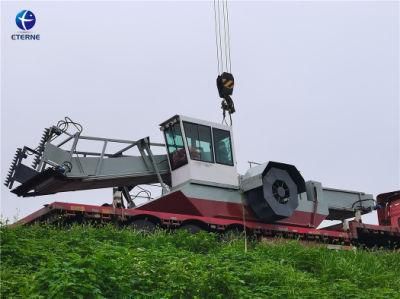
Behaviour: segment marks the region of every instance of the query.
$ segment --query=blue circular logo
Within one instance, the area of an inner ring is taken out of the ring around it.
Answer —
[[[31,11],[27,10],[21,10],[16,16],[16,25],[22,30],[29,30],[35,26],[36,20],[35,16]]]

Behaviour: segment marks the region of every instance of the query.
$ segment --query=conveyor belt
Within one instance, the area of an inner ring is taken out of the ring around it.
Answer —
[[[142,184],[147,184],[158,183],[158,179],[155,172],[141,173],[120,176],[106,177],[96,176],[80,178],[78,177],[68,177],[53,169],[49,168],[33,177],[13,190],[11,191],[19,196],[26,197],[45,195],[62,192],[95,189],[124,186],[134,186]],[[160,174],[165,184],[170,184],[170,175],[169,171],[164,171]]]

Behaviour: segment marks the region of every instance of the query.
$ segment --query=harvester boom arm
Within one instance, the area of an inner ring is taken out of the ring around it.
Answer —
[[[166,184],[170,184],[170,172],[166,155],[153,155],[150,146],[165,146],[159,143],[150,143],[149,137],[144,138],[134,141],[109,138],[82,136],[80,132],[72,133],[61,131],[56,126],[46,129],[38,148],[34,150],[27,147],[18,150],[5,183],[11,190],[15,181],[21,184],[11,191],[21,197],[52,194],[59,192],[83,190],[113,187],[132,187],[141,184],[159,183],[164,189]],[[80,144],[83,139],[86,143],[102,143],[101,152],[78,150]],[[115,143],[123,148],[113,153],[106,153],[109,143]],[[127,155],[126,152],[134,147],[138,148],[139,156]],[[24,160],[34,154],[32,167],[23,164]]]

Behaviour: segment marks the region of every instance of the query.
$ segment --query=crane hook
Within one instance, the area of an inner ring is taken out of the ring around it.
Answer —
[[[225,120],[226,112],[228,112],[230,116],[231,122],[232,125],[231,113],[232,115],[235,111],[234,103],[231,97],[232,93],[233,93],[234,83],[234,78],[232,74],[231,73],[223,72],[222,74],[218,76],[216,81],[217,85],[217,87],[220,98],[222,98],[221,107],[223,111],[223,121]]]

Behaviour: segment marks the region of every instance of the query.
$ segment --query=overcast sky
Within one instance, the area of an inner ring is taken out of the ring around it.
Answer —
[[[243,174],[248,167],[248,160],[260,162],[272,160],[295,164],[306,180],[320,180],[324,186],[361,191],[375,195],[398,189],[400,184],[399,171],[399,5],[398,1],[354,2],[254,2],[230,2],[232,69],[236,79],[234,96],[237,112],[234,116],[234,134],[239,170]],[[1,2],[1,181],[5,177],[16,148],[25,145],[36,148],[44,128],[54,124],[67,115],[82,124],[86,135],[129,139],[133,140],[148,136],[154,141],[163,141],[157,125],[172,115],[180,114],[221,122],[220,102],[215,85],[217,71],[212,2]],[[8,218],[22,217],[53,201],[63,201],[99,204],[111,200],[111,190],[77,192],[25,199],[16,197],[1,184],[1,215]],[[19,31],[15,23],[15,15],[23,9],[31,10],[36,16],[36,26],[30,31],[40,34],[41,41],[12,41],[10,36]]]

